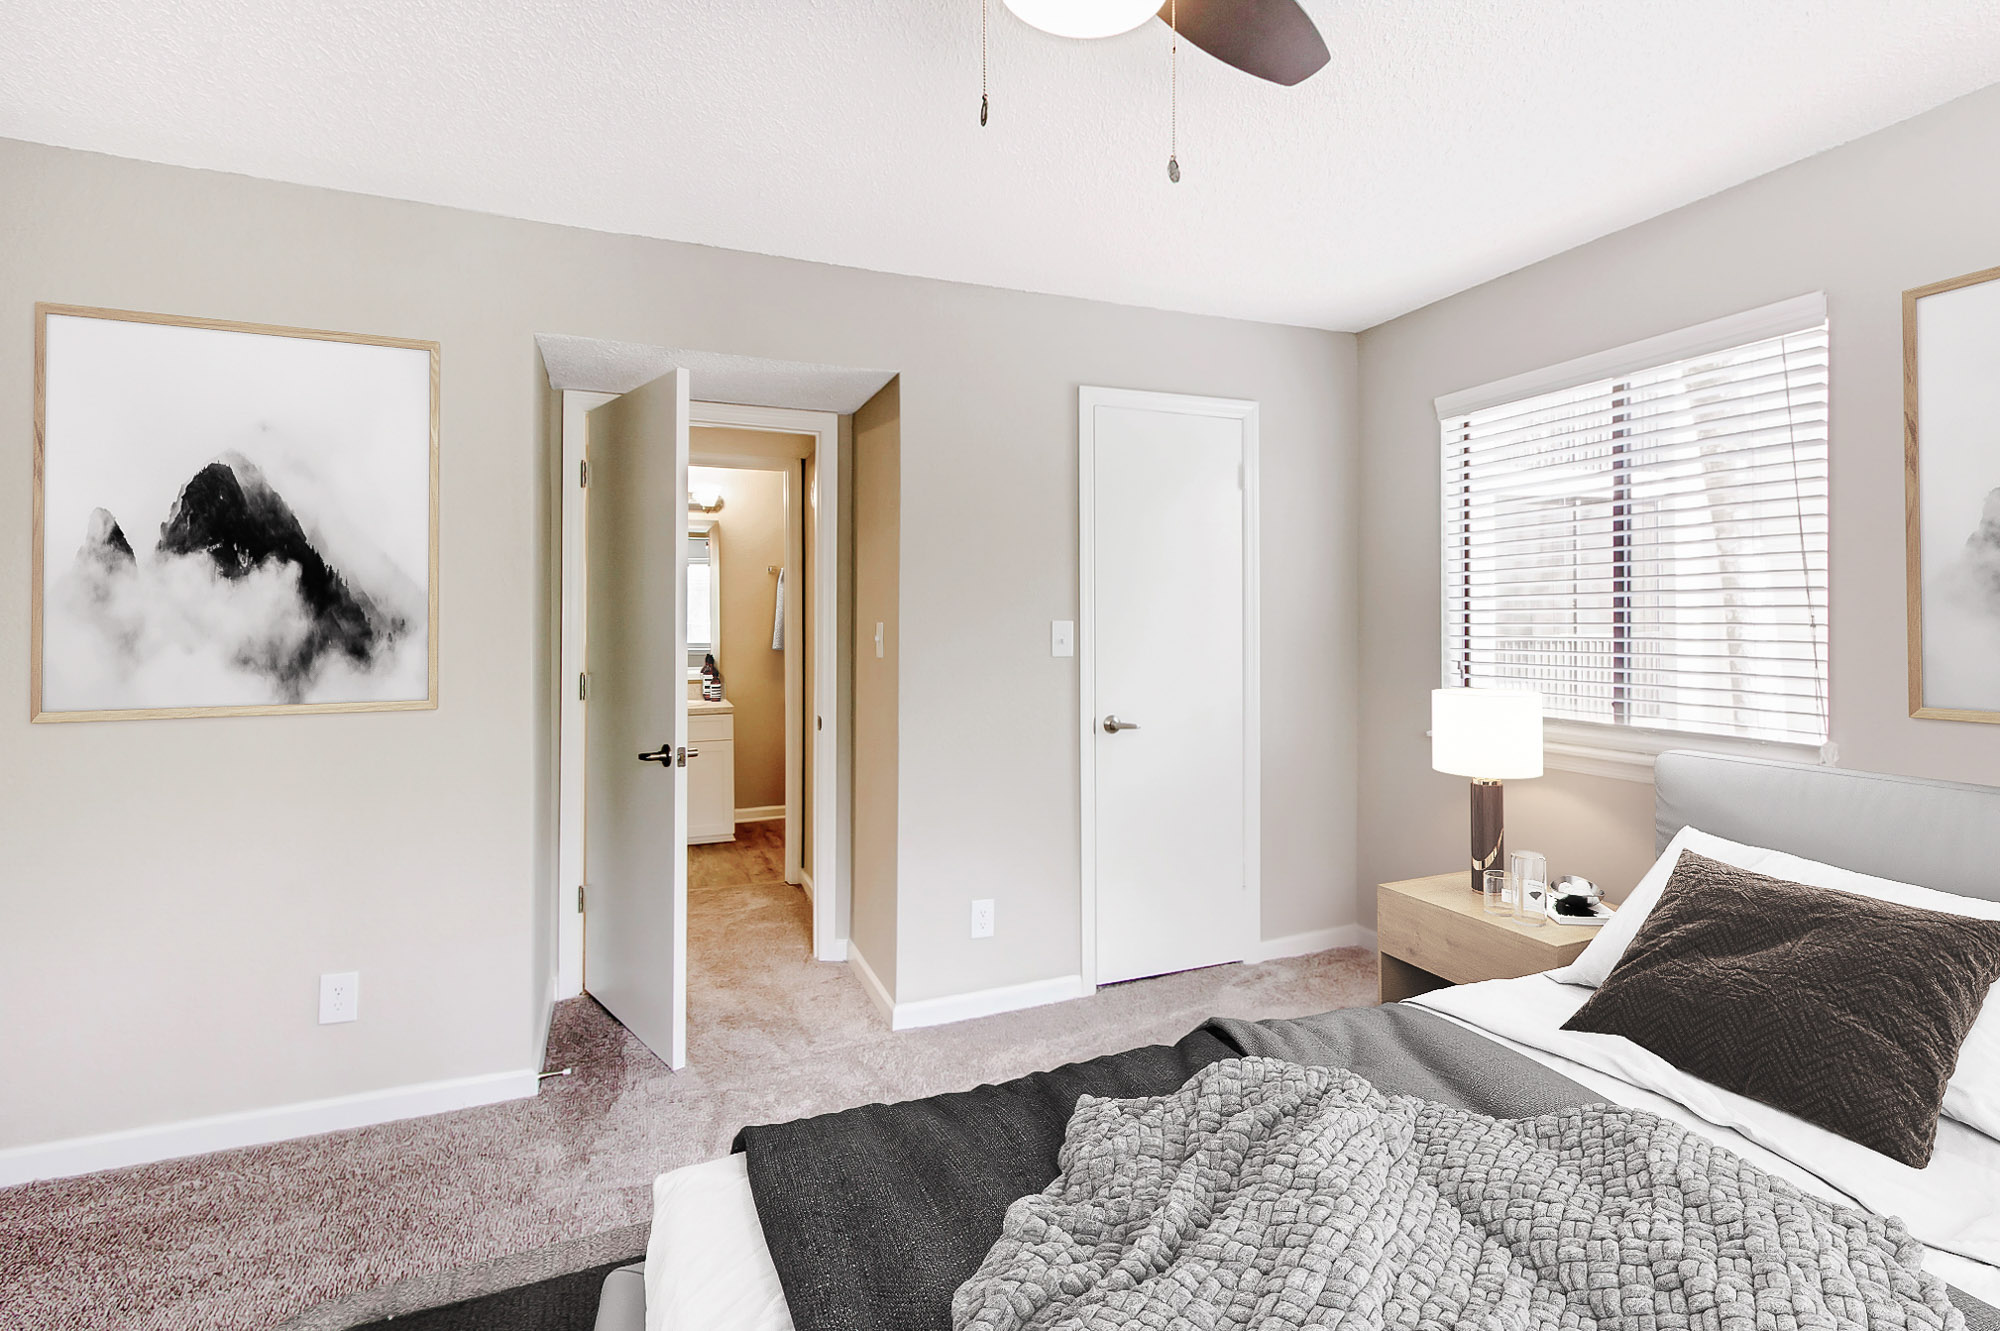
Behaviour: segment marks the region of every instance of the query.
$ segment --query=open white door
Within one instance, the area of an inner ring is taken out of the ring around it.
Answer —
[[[591,411],[588,416],[588,525],[586,787],[587,991],[673,1069],[686,1062],[687,875],[687,716],[685,591],[688,530],[686,476],[689,452],[687,371],[678,369]]]

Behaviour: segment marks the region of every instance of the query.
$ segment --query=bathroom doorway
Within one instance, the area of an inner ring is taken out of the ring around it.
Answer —
[[[696,882],[736,878],[785,885],[790,896],[780,931],[817,961],[843,961],[836,798],[816,799],[818,791],[835,792],[841,707],[839,686],[839,416],[833,412],[696,402],[687,405],[688,463],[677,488],[689,503],[678,576],[705,579],[698,596],[676,595],[699,650],[672,665],[684,691],[685,759],[675,781],[690,802],[688,869]],[[592,691],[580,611],[590,600],[587,571],[589,470],[582,454],[587,414],[618,395],[562,390],[563,471],[578,487],[564,511],[561,668],[576,687],[562,698],[559,874],[579,886],[558,905],[557,998],[594,988],[588,951],[591,875],[581,853],[590,823],[581,742]],[[686,904],[676,907],[680,1008],[684,1010],[690,936]],[[701,700],[702,667],[713,654],[720,670],[722,699]],[[746,778],[740,797],[732,769],[741,764]],[[752,498],[759,485],[776,503]],[[760,688],[775,674],[779,689]]]
[[[805,731],[807,670],[812,632],[805,532],[811,482],[812,436],[697,425],[691,429],[688,558],[688,680],[691,748],[689,771],[691,881],[722,876],[807,886],[807,812],[812,786]]]

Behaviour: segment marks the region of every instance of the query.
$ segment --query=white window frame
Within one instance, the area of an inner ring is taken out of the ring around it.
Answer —
[[[710,596],[711,628],[716,641],[710,645],[710,651],[716,660],[718,670],[722,669],[722,654],[720,642],[721,586],[719,539],[716,518],[689,516],[689,536],[702,536],[707,542],[710,573]],[[702,679],[702,666],[689,660],[685,676],[690,682]]]
[[[1439,422],[1499,405],[1655,368],[1665,364],[1813,328],[1828,322],[1826,294],[1815,292],[1436,398],[1434,404]],[[1831,738],[1823,745],[1765,741],[1550,718],[1544,722],[1545,765],[1551,769],[1650,783],[1655,759],[1660,752],[1679,749],[1827,764],[1837,761],[1837,747]],[[1440,559],[1439,642],[1445,641],[1450,588],[1448,564]]]

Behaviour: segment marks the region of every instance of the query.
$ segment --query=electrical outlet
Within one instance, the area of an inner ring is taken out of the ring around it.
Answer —
[[[970,925],[970,936],[975,939],[992,937],[994,933],[994,901],[990,899],[982,899],[971,902]]]
[[[319,1019],[321,1024],[352,1022],[358,1020],[358,999],[359,979],[358,972],[323,973],[320,979]]]

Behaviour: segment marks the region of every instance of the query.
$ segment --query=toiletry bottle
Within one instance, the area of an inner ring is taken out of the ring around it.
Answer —
[[[707,701],[721,701],[723,697],[723,679],[712,654],[705,654],[704,664],[701,668],[702,681],[701,690],[703,699]]]

